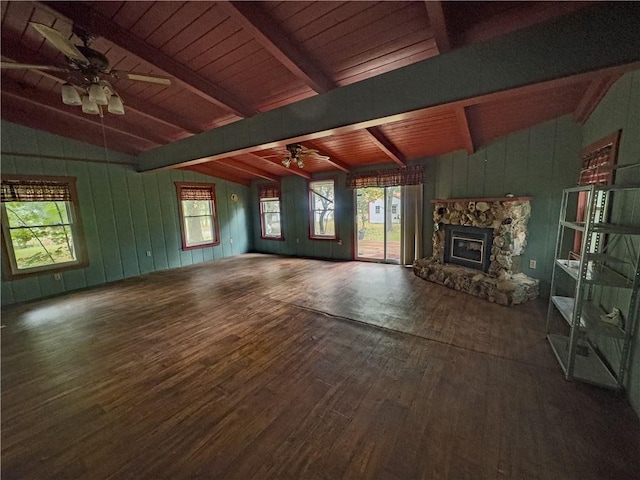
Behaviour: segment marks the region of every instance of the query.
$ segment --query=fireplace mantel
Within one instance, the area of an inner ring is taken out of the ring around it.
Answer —
[[[526,196],[521,196],[519,197],[497,197],[467,198],[445,199],[435,199],[431,200],[431,203],[445,203],[468,202],[517,202],[531,201],[534,197]]]

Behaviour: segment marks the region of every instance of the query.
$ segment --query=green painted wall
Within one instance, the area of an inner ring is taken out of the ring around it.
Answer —
[[[87,268],[67,271],[62,274],[62,280],[55,280],[52,274],[44,274],[13,281],[1,281],[1,305],[26,301],[165,269],[184,266],[247,252],[251,242],[249,218],[249,189],[241,185],[183,170],[170,170],[154,173],[137,173],[132,167],[114,164],[117,162],[133,162],[135,158],[109,151],[110,164],[79,161],[40,159],[39,154],[80,158],[105,159],[105,149],[2,121],[2,151],[33,154],[33,158],[2,154],[2,172],[9,174],[57,175],[77,177],[80,212],[83,223],[90,263]],[[182,251],[175,181],[187,181],[216,183],[221,244],[215,247]],[[233,192],[240,197],[236,203],[228,199]],[[153,252],[151,257],[146,256],[147,251]]]
[[[532,209],[527,246],[521,260],[524,273],[540,280],[541,294],[548,297],[550,285],[562,189],[576,185],[579,169],[579,154],[581,142],[581,128],[567,115],[503,137],[469,155],[463,150],[438,157],[428,163],[427,171],[428,181],[425,185],[425,223],[428,230],[425,236],[425,256],[431,255],[432,207],[428,202],[435,198],[495,197],[510,193],[516,196],[533,196]],[[529,269],[529,259],[538,261],[536,270]]]
[[[640,70],[625,75],[616,82],[602,100],[584,126],[582,144],[586,146],[618,130],[622,129],[618,157],[618,165],[640,164]],[[640,194],[619,196],[613,199],[611,222],[640,225]],[[636,328],[627,381],[627,388],[630,401],[636,411],[640,416],[640,328]],[[623,306],[628,305],[629,290],[610,289],[603,291],[602,304],[608,311],[617,306],[622,308],[624,314],[628,315]],[[616,183],[640,185],[640,166],[622,169],[617,172]],[[599,346],[612,364],[619,364],[620,351],[612,344],[601,339]],[[622,245],[618,245],[614,255],[631,259],[627,249]],[[632,246],[636,253],[640,250],[640,238],[634,236]],[[627,275],[632,274],[628,270]]]
[[[296,176],[283,177],[281,184],[281,217],[284,241],[276,240],[266,240],[261,238],[261,233],[257,187],[258,181],[252,187],[251,203],[255,206],[252,219],[253,225],[253,244],[256,251],[275,254],[333,259],[351,259],[353,246],[353,191],[345,189],[346,181],[346,175],[342,172],[333,172],[329,174],[313,176],[318,179],[327,178],[334,178],[336,182],[336,231],[339,241],[315,240],[309,238],[309,207],[308,182],[303,178]]]

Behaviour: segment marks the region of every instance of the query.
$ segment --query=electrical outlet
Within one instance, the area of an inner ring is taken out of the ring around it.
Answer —
[[[233,240],[231,237],[229,240],[230,244],[233,244]]]
[[[529,264],[529,268],[532,269],[536,269],[537,264],[536,260],[530,260]]]
[[[54,280],[60,281],[62,278],[60,273],[55,273],[54,276]]]
[[[296,243],[299,243],[299,238],[296,238]]]
[[[147,257],[151,257],[151,251],[146,251],[146,255]]]
[[[338,242],[338,245],[342,245],[342,240],[338,240],[337,244]]]

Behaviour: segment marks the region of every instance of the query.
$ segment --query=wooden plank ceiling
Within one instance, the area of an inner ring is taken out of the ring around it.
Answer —
[[[28,24],[35,21],[54,28],[78,45],[82,42],[71,32],[74,23],[96,36],[90,47],[107,55],[111,68],[173,77],[173,85],[167,86],[121,79],[112,82],[125,103],[126,116],[105,115],[103,119],[83,114],[79,108],[61,104],[61,86],[67,79],[64,73],[29,70],[2,70],[2,118],[42,130],[116,150],[135,154],[321,93],[415,63],[474,42],[482,41],[567,14],[586,6],[585,2],[355,2],[180,2],[176,1],[104,2],[30,2],[2,1],[2,56],[4,61],[67,66],[66,58]],[[604,78],[593,82],[564,85],[518,97],[507,95],[489,102],[427,115],[414,116],[402,121],[323,138],[303,144],[331,157],[329,161],[306,157],[304,168],[282,166],[286,140],[278,148],[262,150],[205,163],[189,168],[246,185],[253,179],[278,181],[281,176],[294,174],[307,178],[315,172],[389,163],[405,165],[408,160],[462,149],[473,150],[497,137],[572,111],[583,121],[611,80]]]

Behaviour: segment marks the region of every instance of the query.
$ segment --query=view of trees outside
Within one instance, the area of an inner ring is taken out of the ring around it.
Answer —
[[[392,199],[401,197],[401,186],[394,187],[376,187],[362,188],[357,190],[356,212],[357,216],[357,256],[363,258],[390,260],[399,260],[401,248],[401,211],[393,212]],[[380,200],[384,201],[384,222],[376,223],[371,222],[370,213],[370,204]]]
[[[335,192],[333,179],[326,181],[320,181],[312,182],[311,186],[312,196],[312,205],[314,221],[314,235],[335,237],[335,223],[334,219],[335,201]]]
[[[276,237],[281,237],[280,208],[280,203],[279,199],[263,199],[261,202],[261,208],[263,219],[263,236]]]
[[[4,203],[13,248],[18,269],[25,269],[68,262],[76,260],[71,223],[68,203],[63,201],[55,202],[46,202],[8,202]]]
[[[212,218],[212,202],[209,200],[182,200],[182,208],[185,230],[186,242],[187,246],[193,246],[214,242],[214,232]]]

